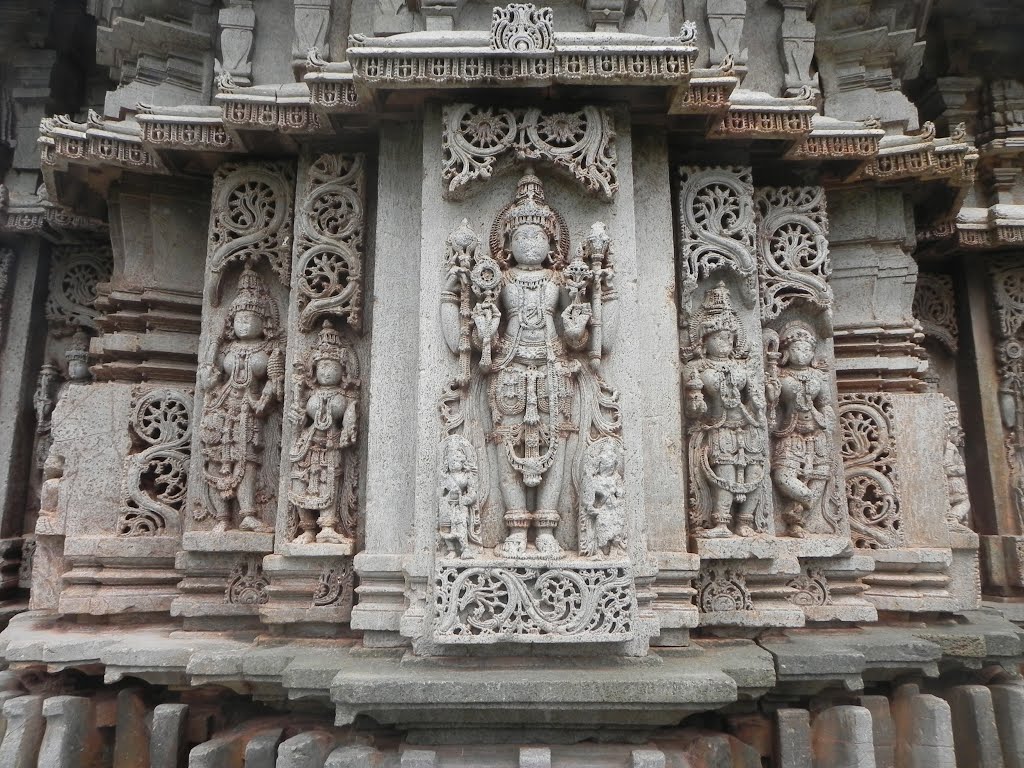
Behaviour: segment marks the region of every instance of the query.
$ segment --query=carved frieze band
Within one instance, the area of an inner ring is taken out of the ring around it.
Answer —
[[[839,421],[846,488],[846,497],[852,538],[856,547],[868,549],[896,548],[905,544],[897,471],[892,399],[886,394],[847,393],[840,396]]]
[[[917,280],[913,304],[913,314],[920,323],[925,334],[942,344],[952,354],[956,354],[958,347],[958,325],[953,281],[951,276],[933,273],[919,272]]]
[[[473,182],[487,180],[504,165],[517,161],[539,161],[548,163],[580,182],[587,191],[605,200],[612,200],[618,188],[614,125],[611,110],[587,105],[575,111],[549,112],[535,108],[511,109],[461,104],[445,107],[442,143],[444,156],[443,177],[446,199],[460,199]]]
[[[130,425],[133,443],[137,449],[125,459],[123,486],[123,503],[116,530],[118,536],[151,536],[177,533],[180,528],[180,514],[186,498],[192,424],[193,400],[190,391],[159,388],[146,391],[136,391],[133,399]]]

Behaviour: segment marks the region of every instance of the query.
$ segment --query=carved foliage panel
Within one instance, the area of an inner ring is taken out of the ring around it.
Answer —
[[[68,335],[81,328],[95,329],[96,308],[95,303],[99,284],[110,280],[112,269],[112,254],[109,245],[73,245],[56,247],[53,252],[46,309],[46,315],[53,332],[58,335]]]
[[[925,334],[939,342],[952,354],[956,354],[958,347],[958,325],[953,280],[951,276],[937,273],[919,272],[917,279],[913,304],[913,314],[920,323]]]
[[[839,420],[849,519],[854,546],[866,549],[883,549],[900,547],[906,544],[900,502],[892,400],[887,394],[841,394],[839,405]]]
[[[193,400],[190,391],[168,388],[135,391],[131,411],[130,431],[135,449],[125,460],[123,487],[123,503],[116,530],[118,536],[149,536],[174,534],[180,532],[180,515],[186,498],[193,412]]]
[[[544,111],[536,108],[512,109],[464,104],[445,106],[443,117],[443,178],[446,199],[461,199],[473,183],[486,180],[509,164],[539,161],[549,164],[578,181],[588,192],[610,201],[618,189],[614,123],[611,110],[591,105],[568,111]]]

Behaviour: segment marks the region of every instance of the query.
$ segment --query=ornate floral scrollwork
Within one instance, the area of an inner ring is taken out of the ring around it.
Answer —
[[[756,229],[754,218],[752,174],[749,168],[733,167],[710,168],[682,167],[679,172],[680,251],[681,255],[681,306],[687,317],[691,312],[691,299],[699,280],[708,278],[717,269],[730,269],[740,277],[744,302],[749,307],[753,306],[758,294],[757,263],[754,252]]]
[[[352,594],[354,577],[351,560],[345,559],[341,565],[325,567],[319,575],[314,590],[312,598],[312,605],[316,607],[325,607],[350,601]]]
[[[610,110],[586,105],[574,111],[547,112],[536,108],[510,109],[456,103],[445,108],[442,141],[444,162],[442,173],[447,199],[460,199],[471,183],[488,179],[502,167],[513,162],[545,161],[580,182],[587,191],[606,200],[612,200],[618,188],[617,180],[614,123]]]
[[[232,263],[243,262],[255,267],[260,258],[266,258],[284,287],[290,285],[292,199],[294,186],[294,171],[291,164],[283,162],[233,163],[221,164],[215,173],[207,268],[213,279],[206,280],[209,290],[208,301],[213,306],[220,306],[221,284],[227,266]]]
[[[1010,473],[1011,491],[1018,516],[1024,523],[1024,270],[1009,259],[996,264],[991,274],[993,293],[997,324],[997,360],[1000,377],[999,402],[1005,435],[1005,450]]]
[[[896,548],[905,543],[899,493],[891,399],[886,394],[845,394],[840,396],[839,417],[847,501],[852,537],[855,547],[873,549]]]
[[[307,168],[304,187],[300,194],[295,224],[296,246],[294,259],[300,330],[309,332],[323,316],[329,314],[345,319],[351,328],[360,329],[362,306],[362,252],[365,223],[364,176],[364,156],[326,153],[318,156]]]
[[[828,580],[820,569],[809,568],[789,581],[786,586],[795,591],[786,598],[793,604],[802,607],[823,606],[833,604]]]
[[[159,388],[136,393],[132,408],[131,427],[134,441],[141,449],[126,458],[123,485],[123,505],[117,524],[117,536],[145,536],[160,535],[177,528],[186,495],[192,424],[193,401],[191,394],[183,390]]]
[[[624,566],[547,569],[525,565],[516,567],[484,566],[442,561],[435,585],[437,615],[434,628],[435,640],[480,643],[573,639],[582,642],[631,640],[634,634],[635,596],[632,576]]]
[[[225,591],[225,603],[248,606],[265,605],[269,600],[268,586],[270,582],[264,574],[260,560],[256,558],[247,558],[236,563],[228,578],[228,582]]]
[[[551,8],[539,8],[529,3],[513,3],[503,7],[494,7],[492,15],[491,36],[491,45],[492,49],[519,52],[541,50],[554,50],[553,16]]]
[[[806,301],[823,310],[831,309],[833,297],[828,281],[831,270],[827,238],[827,220],[824,190],[820,187],[759,188],[756,198],[757,212],[758,263],[760,275],[760,297],[762,321],[773,320],[796,301]]]
[[[52,327],[58,334],[71,334],[77,329],[85,327],[95,330],[95,320],[97,313],[94,305],[99,284],[110,279],[112,268],[112,255],[109,247],[97,245],[59,246],[52,262],[46,308],[46,316]]]
[[[702,613],[744,611],[753,610],[753,602],[742,573],[729,568],[711,566],[701,569],[697,581],[697,605]]]
[[[950,353],[955,354],[958,348],[958,325],[952,276],[947,275],[919,272],[917,279],[913,304],[913,314],[920,323],[925,334],[933,338],[943,345]]]

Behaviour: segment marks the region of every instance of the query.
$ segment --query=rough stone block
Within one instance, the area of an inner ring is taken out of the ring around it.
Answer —
[[[897,718],[897,765],[903,768],[955,768],[956,761],[953,743],[952,722],[950,708],[946,702],[929,693],[909,696],[904,714]]]
[[[237,737],[222,737],[205,742],[193,748],[189,754],[188,768],[243,768],[243,745]]]
[[[551,768],[552,763],[551,750],[545,747],[520,748],[518,768]]]
[[[39,753],[39,765],[49,768],[78,768],[91,765],[94,752],[90,747],[90,736],[94,733],[91,701],[85,698],[70,696],[55,696],[47,699],[43,704],[42,713],[46,721],[46,727]]]
[[[891,712],[888,698],[881,696],[863,696],[859,698],[861,706],[865,707],[871,714],[876,768],[895,768],[895,727]]]
[[[779,765],[789,768],[811,768],[812,762],[811,730],[809,712],[801,709],[780,709],[776,715],[776,730],[777,758]]]
[[[44,700],[42,696],[32,695],[19,697],[6,701],[3,706],[3,714],[7,724],[3,740],[0,744],[0,766],[7,768],[35,768],[43,736],[44,724],[42,709]]]
[[[814,753],[813,768],[875,768],[875,764],[872,734],[871,713],[863,707],[845,705],[832,707],[823,711],[815,720],[813,727]]]
[[[276,768],[323,768],[325,761],[335,745],[335,739],[329,733],[312,731],[300,734],[282,742],[278,750],[278,756]]]
[[[140,689],[124,689],[117,694],[117,717],[113,768],[148,768],[150,734],[146,722],[147,708]]]
[[[1024,687],[1007,684],[990,686],[995,715],[995,719],[1005,768],[1024,768]]]
[[[255,734],[248,742],[245,749],[245,768],[275,768],[278,754],[278,746],[281,742],[284,729],[274,728]]]
[[[702,768],[733,768],[734,763],[728,738],[722,735],[700,737],[689,746],[687,752],[691,763]]]
[[[324,768],[373,768],[380,763],[381,753],[375,748],[364,746],[345,746],[334,750],[327,759]]]
[[[640,749],[632,751],[631,756],[632,761],[631,768],[666,768],[666,756],[661,750],[651,749]]]
[[[400,763],[401,768],[438,768],[438,760],[436,752],[432,750],[426,750],[410,749],[402,752]]]
[[[185,734],[187,725],[188,705],[182,704],[161,704],[154,709],[150,742],[150,768],[177,768],[184,763],[187,743]]]
[[[988,768],[1003,768],[1003,761],[996,724],[992,695],[988,688],[980,685],[965,685],[952,688],[948,697],[952,718],[953,738],[958,766],[984,766]]]

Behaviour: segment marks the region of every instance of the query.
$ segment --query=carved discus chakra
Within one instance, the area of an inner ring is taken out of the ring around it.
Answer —
[[[252,558],[236,564],[228,578],[228,582],[225,592],[225,602],[231,604],[251,606],[266,604],[269,600],[269,594],[267,590],[269,582],[263,572],[262,566],[257,559]]]

